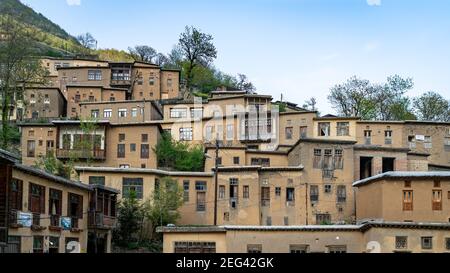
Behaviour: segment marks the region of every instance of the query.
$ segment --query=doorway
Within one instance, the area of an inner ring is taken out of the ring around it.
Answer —
[[[361,157],[360,160],[360,179],[364,179],[372,176],[372,164],[373,158],[371,157]]]

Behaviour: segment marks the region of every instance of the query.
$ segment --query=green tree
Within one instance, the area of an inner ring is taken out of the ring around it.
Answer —
[[[33,57],[34,34],[33,31],[27,28],[22,24],[17,24],[11,16],[5,15],[0,18],[0,29],[3,33],[4,37],[0,43],[0,82],[1,140],[0,147],[7,149],[14,135],[14,130],[9,123],[11,115],[10,111],[12,105],[15,105],[15,100],[23,99],[24,90],[31,85],[44,85],[48,71],[42,67],[38,59]]]
[[[137,46],[128,48],[129,53],[133,58],[136,61],[146,62],[151,63],[153,60],[157,55],[157,51],[153,48],[149,46],[143,45],[139,45]]]
[[[74,171],[73,166],[70,164],[65,164],[58,160],[55,155],[54,152],[48,152],[45,157],[40,157],[35,163],[35,167],[36,167],[45,171],[51,174],[52,174],[69,179],[70,179],[71,175]]]
[[[370,119],[374,118],[375,112],[375,104],[373,100],[376,90],[370,83],[368,80],[364,80],[353,76],[345,83],[336,85],[331,88],[331,92],[328,99],[332,106],[337,110],[340,115],[351,117],[360,117],[364,119]]]
[[[446,100],[443,96],[435,92],[430,91],[425,93],[419,97],[414,99],[413,103],[415,112],[420,120],[433,121],[450,121],[450,102]]]
[[[114,240],[115,244],[124,247],[128,247],[131,243],[139,241],[139,234],[142,229],[143,220],[145,216],[145,211],[144,206],[136,197],[135,192],[131,191],[128,196],[119,201],[117,209],[117,215],[118,225],[114,232]]]
[[[204,167],[204,151],[202,145],[190,145],[187,143],[173,140],[169,133],[163,133],[161,138],[157,145],[153,149],[157,157],[158,161],[158,167],[170,169],[178,171],[202,171]]]
[[[192,26],[186,26],[184,32],[180,34],[179,43],[179,47],[181,52],[183,53],[184,59],[187,63],[186,76],[186,89],[192,92],[191,85],[193,77],[193,69],[200,65],[205,67],[209,65],[217,56],[217,50],[212,42],[213,38],[210,34],[203,33],[196,28]]]
[[[152,223],[153,235],[157,226],[165,226],[168,224],[175,224],[180,216],[178,210],[183,203],[183,192],[182,188],[178,185],[177,181],[169,177],[165,177],[160,180],[158,187],[155,190],[150,200],[146,204],[145,213],[146,211],[146,218]]]

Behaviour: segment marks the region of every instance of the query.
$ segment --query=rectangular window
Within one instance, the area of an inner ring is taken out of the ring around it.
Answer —
[[[143,199],[143,178],[123,178],[122,185],[122,189],[123,197],[125,198],[129,198],[131,193],[134,193],[136,198],[139,199]]]
[[[385,132],[385,144],[387,145],[391,145],[392,143],[392,134],[393,132],[389,130],[388,130],[386,131]]]
[[[371,145],[371,137],[372,131],[370,130],[366,130],[364,131],[365,145]]]
[[[293,139],[293,127],[288,127],[286,128],[285,129],[285,135],[287,140],[289,140]]]
[[[198,191],[197,193],[197,197],[196,204],[197,211],[201,212],[206,211],[206,192],[202,191]]]
[[[69,193],[68,196],[68,205],[67,207],[68,211],[67,215],[72,218],[72,227],[77,228],[78,228],[77,223],[75,223],[74,219],[83,219],[83,196],[77,194]]]
[[[319,201],[319,187],[316,185],[311,185],[310,188],[310,200],[311,202],[315,202]]]
[[[270,206],[270,188],[268,187],[262,187],[261,190],[261,206],[266,207]]]
[[[322,150],[318,149],[314,149],[314,155],[313,168],[318,169],[322,169]]]
[[[174,245],[174,253],[216,253],[216,243],[214,242],[175,242]]]
[[[44,253],[44,237],[42,236],[33,236],[33,253]]]
[[[117,149],[117,157],[120,158],[125,158],[125,144],[118,144]]]
[[[62,215],[62,191],[57,190],[53,189],[50,189],[49,192],[49,215],[53,215],[60,216]],[[53,227],[54,226],[59,226],[59,223],[57,222],[55,223],[51,223]]]
[[[99,110],[97,109],[93,110],[91,110],[91,117],[94,118],[99,118]]]
[[[14,179],[10,181],[9,194],[9,208],[12,210],[22,210],[23,196],[23,181]]]
[[[348,136],[350,135],[349,130],[349,126],[350,128],[349,122],[338,122],[337,125],[337,136]]]
[[[89,179],[89,184],[92,185],[100,185],[105,186],[105,177],[103,176],[90,176]]]
[[[35,157],[35,141],[33,140],[28,140],[27,143],[27,157]]]
[[[103,117],[106,118],[111,118],[112,116],[112,109],[104,109],[103,113]]]
[[[316,214],[316,224],[319,225],[326,225],[331,223],[331,215],[329,214]]]
[[[119,108],[118,113],[119,118],[126,118],[127,116],[127,109],[120,109]]]
[[[343,150],[337,149],[335,150],[334,159],[334,168],[337,169],[343,169]]]
[[[136,144],[132,143],[134,144],[130,144],[130,152],[136,152]]]
[[[433,237],[422,237],[421,239],[421,243],[422,249],[429,250],[433,248]]]
[[[225,199],[225,193],[226,189],[225,186],[221,185],[219,187],[219,199]]]
[[[119,142],[121,142],[125,141],[125,139],[126,135],[124,134],[119,134]]]
[[[445,248],[446,250],[450,250],[450,238],[445,238]]]
[[[294,202],[295,200],[295,188],[286,188],[286,201],[289,202]]]
[[[343,253],[347,253],[347,247],[345,246],[328,246],[328,253],[337,254]]]
[[[432,149],[432,137],[430,136],[425,136],[424,143],[424,148],[427,149]]]
[[[180,132],[179,139],[181,141],[192,141],[193,139],[193,134],[192,127],[188,127],[190,128],[180,128]]]
[[[28,208],[29,206],[29,211],[33,213],[44,214],[45,212],[45,187],[38,185],[30,183],[29,186],[29,200]]]
[[[300,128],[300,138],[305,139],[303,138],[307,138],[307,128],[309,127],[303,126],[301,127]]]
[[[244,199],[248,199],[249,197],[249,186],[243,186],[243,197]]]
[[[247,245],[247,253],[256,254],[262,253],[262,245],[258,244],[259,245]]]
[[[240,164],[240,157],[233,157],[233,164],[238,165]]]
[[[277,197],[281,196],[281,187],[276,187],[275,190],[275,194]]]
[[[190,186],[190,182],[189,180],[185,180],[184,182],[183,180],[183,201],[186,202],[184,203],[189,202],[189,196]]]
[[[88,80],[91,81],[101,81],[102,79],[102,71],[100,70],[88,70]]]
[[[191,110],[190,108],[191,118],[196,118],[200,119],[203,118],[203,108],[192,108]]]
[[[227,125],[227,140],[233,140],[234,138],[234,125],[230,124],[232,125]]]
[[[413,209],[413,191],[407,190],[409,191],[403,191],[403,211],[412,211]]]
[[[401,250],[407,249],[408,247],[408,237],[406,236],[396,236],[395,241],[395,248]]]
[[[141,142],[146,143],[148,142],[148,134],[142,134],[141,137]]]
[[[337,188],[337,202],[344,203],[342,202],[346,202],[346,196],[347,198],[346,190],[346,186],[344,185],[339,185]]]
[[[304,254],[309,252],[309,246],[307,245],[290,245],[290,253],[293,254]]]
[[[432,193],[432,210],[435,211],[441,211],[442,209],[442,190],[433,190]]]
[[[329,194],[332,192],[332,185],[328,184],[326,185],[324,185],[324,193]]]
[[[137,108],[132,108],[131,111],[131,117],[137,117],[138,112]]]
[[[318,126],[318,136],[330,136],[330,123],[326,122],[328,123],[319,123]]]
[[[141,144],[141,159],[149,159],[150,148],[149,144]]]
[[[187,110],[183,108],[173,108],[175,109],[170,109],[170,118],[186,118],[187,116]]]
[[[197,181],[196,184],[196,191],[205,191],[207,190],[207,186],[206,182],[202,181]]]
[[[325,149],[324,152],[323,169],[328,170],[332,170],[333,168],[333,159],[332,155],[333,150],[329,149]]]

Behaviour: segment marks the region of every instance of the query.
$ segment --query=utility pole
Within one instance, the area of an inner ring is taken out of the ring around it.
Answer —
[[[217,194],[218,188],[218,166],[219,148],[219,142],[217,137],[216,136],[215,145],[215,166],[214,170],[215,182],[214,203],[214,226],[217,226],[217,219],[218,193]]]

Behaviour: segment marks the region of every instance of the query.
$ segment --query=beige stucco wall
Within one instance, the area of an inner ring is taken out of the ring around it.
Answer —
[[[31,183],[45,187],[45,214],[41,214],[41,226],[47,227],[42,231],[32,231],[31,228],[25,228],[9,229],[9,236],[19,236],[22,238],[21,243],[21,253],[32,253],[33,245],[33,236],[45,236],[60,237],[59,253],[65,253],[65,238],[78,238],[81,246],[81,252],[84,253],[87,251],[88,220],[89,196],[89,191],[80,189],[75,187],[68,187],[58,183],[50,181],[46,179],[31,175],[17,169],[13,169],[12,178],[23,181],[23,194],[22,198],[23,206],[22,208],[24,212],[28,211],[29,182]],[[64,231],[58,232],[51,231],[47,228],[50,225],[49,212],[49,196],[50,188],[62,191],[62,216],[67,216],[68,210],[68,194],[71,193],[83,196],[83,218],[79,220],[79,228],[83,231],[79,232]]]
[[[447,195],[450,191],[450,181],[441,181],[441,188],[434,188],[433,180],[415,180],[411,181],[412,186],[406,189],[404,180],[383,180],[381,181],[376,181],[370,184],[361,186],[357,189],[357,199],[356,203],[357,207],[357,215],[359,220],[372,218],[379,219],[383,219],[387,221],[395,221],[434,222],[448,223],[450,219],[450,200]],[[403,211],[403,190],[413,190],[413,211]],[[432,190],[442,190],[442,211],[432,211]]]
[[[42,125],[36,124],[36,126],[27,126],[21,127],[22,134],[21,135],[21,141],[22,163],[25,165],[33,166],[39,158],[41,156],[45,156],[47,151],[47,141],[53,141],[54,145],[54,149],[56,149],[57,141],[57,128],[52,125]],[[35,140],[35,157],[28,157],[27,150],[27,144],[29,140]],[[30,136],[30,131],[34,131],[34,136]],[[42,140],[42,146],[40,144]]]

